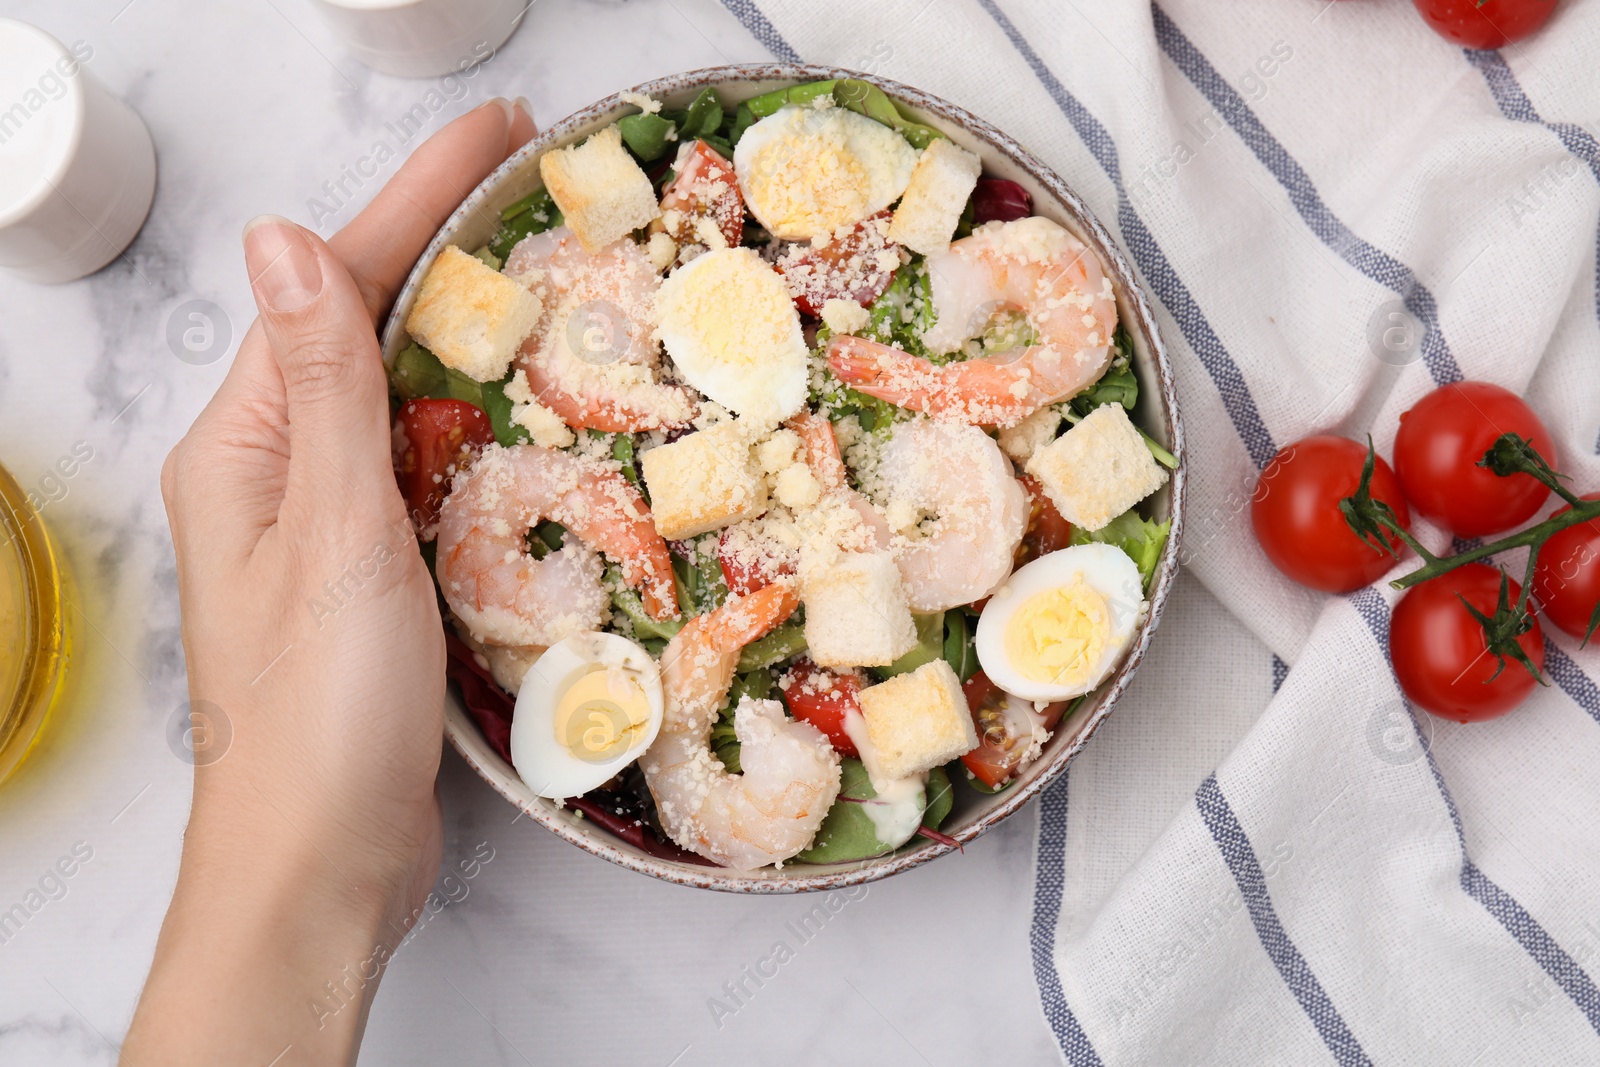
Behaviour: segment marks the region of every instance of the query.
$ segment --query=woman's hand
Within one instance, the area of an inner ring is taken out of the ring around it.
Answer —
[[[428,240],[471,189],[535,132],[525,107],[496,99],[455,121],[423,145],[361,215],[328,243],[284,219],[264,215],[245,227],[245,258],[259,312],[220,390],[167,460],[161,479],[176,550],[192,713],[198,730],[194,800],[175,895],[122,1060],[133,1066],[226,1063],[349,1063],[384,962],[413,920],[436,875],[441,849],[440,815],[434,788],[441,747],[445,652],[435,594],[392,474],[386,382],[375,329]]]

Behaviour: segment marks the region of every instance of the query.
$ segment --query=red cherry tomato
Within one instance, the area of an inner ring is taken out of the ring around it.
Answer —
[[[887,210],[860,221],[843,238],[835,238],[824,245],[796,244],[777,260],[776,266],[801,312],[813,316],[819,316],[823,305],[830,299],[850,300],[865,306],[878,298],[892,282],[895,268],[882,269],[888,262],[880,262],[880,255],[893,252],[897,267],[899,246],[887,240],[885,233],[891,213]]]
[[[1022,186],[1010,180],[994,178],[979,178],[972,196],[974,226],[991,221],[1012,221],[1032,216],[1032,197]]]
[[[1030,513],[1024,537],[1020,547],[1021,555],[1019,564],[1039,557],[1069,546],[1071,542],[1072,524],[1062,516],[1036,479],[1028,475],[1020,475],[1019,479],[1027,494],[1030,505]]]
[[[769,557],[747,558],[735,553],[730,544],[730,531],[725,527],[718,539],[718,558],[725,582],[731,594],[742,596],[768,586],[778,578],[792,575],[795,571],[795,561],[791,558],[774,559]]]
[[[845,730],[844,723],[847,712],[854,709],[859,715],[859,694],[862,687],[860,676],[854,673],[841,673],[821,668],[805,657],[790,667],[779,683],[783,700],[793,718],[809,723],[825,734],[832,745],[841,755],[856,758],[859,754],[853,741]]]
[[[1367,448],[1346,438],[1314,435],[1280,450],[1260,476],[1251,499],[1251,516],[1255,535],[1267,557],[1280,571],[1297,582],[1326,592],[1343,593],[1362,587],[1382,576],[1396,563],[1394,558],[1362,540],[1351,530],[1339,508],[1339,502],[1357,491]],[[1373,498],[1388,503],[1402,527],[1409,529],[1409,511],[1390,466],[1378,457],[1369,488]],[[1391,534],[1388,541],[1397,547],[1401,544]]]
[[[1458,382],[1439,387],[1401,415],[1394,451],[1396,473],[1406,497],[1418,512],[1463,538],[1479,537],[1516,527],[1534,515],[1547,498],[1550,489],[1529,475],[1520,473],[1503,478],[1477,465],[1498,436],[1511,431],[1529,440],[1546,462],[1555,468],[1557,460],[1552,439],[1541,421],[1522,399],[1502,387],[1484,382]]]
[[[1032,747],[1034,721],[1032,703],[1005,693],[980,670],[962,686],[979,740],[979,746],[960,757],[966,768],[989,788],[996,788],[1008,781],[1019,768]],[[1040,713],[1042,727],[1049,732],[1058,724],[1069,703],[1064,701],[1050,704]]]
[[[1493,567],[1476,563],[1465,565],[1410,589],[1395,607],[1390,626],[1390,654],[1400,685],[1411,701],[1438,716],[1461,722],[1480,721],[1500,716],[1522,702],[1537,682],[1521,664],[1508,657],[1502,671],[1495,655],[1488,651],[1482,625],[1467,611],[1458,595],[1486,615],[1494,614],[1502,574]],[[1535,666],[1543,668],[1545,644],[1536,618],[1531,629],[1516,640]],[[1520,585],[1511,580],[1508,595],[1513,605],[1520,594]]]
[[[404,442],[394,449],[394,462],[398,484],[413,520],[419,530],[428,528],[436,521],[452,475],[468,463],[477,452],[495,440],[489,419],[481,409],[467,402],[451,399],[425,399],[408,400],[398,411],[397,425]]]
[[[1533,596],[1539,603],[1547,620],[1565,632],[1581,639],[1589,629],[1589,623],[1600,601],[1600,519],[1594,519],[1558,532],[1547,539],[1541,549],[1536,563]],[[1588,500],[1600,500],[1600,492],[1584,496]],[[1558,515],[1571,511],[1569,506],[1554,513]]]
[[[741,244],[744,215],[744,206],[732,164],[702,140],[697,139],[671,183],[664,189],[660,205],[664,216],[669,211],[677,211],[666,231],[680,244],[707,244],[696,232],[700,218],[709,218],[716,224],[729,248]]]
[[[1547,21],[1555,10],[1557,0],[1414,0],[1415,6],[1426,22],[1445,39],[1466,47],[1477,49],[1496,49],[1530,35]]]

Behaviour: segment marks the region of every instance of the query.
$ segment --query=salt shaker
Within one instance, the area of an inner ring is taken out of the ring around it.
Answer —
[[[85,67],[95,52],[86,41],[67,46],[32,25],[0,17],[0,266],[35,282],[68,282],[96,271],[120,255],[137,235],[149,212],[155,190],[156,160],[151,136],[140,118]]]

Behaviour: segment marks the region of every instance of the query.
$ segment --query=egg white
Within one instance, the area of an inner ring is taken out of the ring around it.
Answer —
[[[527,672],[518,691],[509,744],[517,775],[539,796],[554,799],[578,796],[603,784],[644,753],[659,732],[665,710],[658,664],[644,648],[618,635],[593,631],[575,634],[550,647]],[[645,694],[650,717],[634,744],[601,762],[579,759],[556,735],[555,714],[564,690],[596,664],[628,668]]]
[[[685,380],[710,399],[738,415],[772,425],[800,410],[807,396],[808,354],[797,309],[780,276],[751,248],[732,248],[708,251],[675,270],[663,283],[657,296],[658,336]]]
[[[734,150],[734,168],[746,204],[763,226],[780,239],[804,240],[848,226],[886,208],[906,190],[918,153],[900,134],[881,123],[841,107],[786,107],[747,128]]]
[[[1113,545],[1093,543],[1065,548],[1036,559],[1013,573],[991,598],[981,613],[974,644],[980,665],[987,676],[1004,691],[1018,697],[1038,701],[1058,701],[1090,692],[1105,680],[1127,652],[1146,607],[1139,568],[1127,554]],[[1080,575],[1084,583],[1099,593],[1106,602],[1109,620],[1103,653],[1085,683],[1076,685],[1051,684],[1026,677],[1006,659],[1005,634],[1017,610],[1037,593],[1069,585]]]

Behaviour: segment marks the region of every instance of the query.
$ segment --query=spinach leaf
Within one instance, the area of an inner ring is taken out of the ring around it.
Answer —
[[[979,669],[974,640],[974,627],[969,623],[965,609],[955,609],[945,613],[942,655],[964,685]]]
[[[606,563],[604,582],[614,607],[631,625],[634,635],[641,640],[666,640],[676,635],[684,624],[683,620],[668,620],[658,621],[652,618],[644,608],[640,594],[625,584],[619,567],[613,563]]]
[[[803,622],[797,617],[743,648],[736,669],[741,673],[774,666],[803,652],[807,648]]]
[[[880,803],[864,766],[859,760],[846,758],[841,761],[841,782],[840,799],[829,810],[810,847],[794,857],[802,862],[822,864],[848,862],[874,857],[891,851],[904,842],[882,842],[866,808],[869,803]],[[924,811],[926,815],[926,790],[924,790]]]
[[[844,79],[833,86],[833,96],[838,105],[873,119],[898,131],[914,148],[921,149],[944,135],[933,128],[913,122],[902,114],[897,106],[881,88],[860,79]]]
[[[511,421],[512,402],[505,394],[505,387],[511,378],[509,374],[506,379],[498,382],[484,384],[480,387],[483,403],[483,409],[488,417],[497,442],[503,446],[526,443],[531,439],[525,427]]]
[[[388,373],[389,380],[392,390],[402,401],[438,395],[446,395],[446,368],[433,353],[418,343],[414,342],[398,353]]]
[[[748,100],[743,106],[749,108],[754,119],[766,118],[775,113],[788,104],[806,105],[821,97],[831,93],[836,83],[833,79],[792,86],[784,89],[776,90]]]
[[[941,656],[945,640],[946,612],[937,612],[930,614],[913,616],[918,642],[912,649],[891,664],[885,667],[872,668],[874,674],[883,679],[910,672]]]
[[[539,189],[504,209],[498,229],[488,244],[489,251],[502,262],[507,259],[512,248],[525,237],[559,226],[564,222],[561,212],[547,190]]]
[[[937,830],[953,809],[953,790],[951,781],[943,767],[934,767],[929,773],[925,788],[925,795],[927,803],[921,825]]]
[[[643,162],[651,162],[661,157],[666,151],[675,130],[675,123],[659,114],[644,112],[625,116],[616,122],[625,144],[634,155]]]

